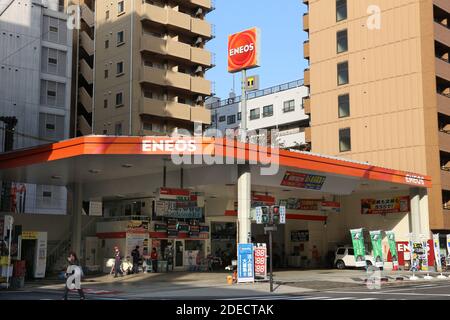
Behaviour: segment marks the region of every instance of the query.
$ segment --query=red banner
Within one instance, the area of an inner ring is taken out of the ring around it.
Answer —
[[[255,277],[261,277],[265,278],[267,275],[267,257],[266,259],[267,254],[267,250],[266,246],[256,246],[254,250],[254,264],[255,272],[254,270]]]

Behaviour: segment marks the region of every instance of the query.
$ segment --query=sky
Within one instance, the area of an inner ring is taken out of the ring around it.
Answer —
[[[237,32],[253,27],[259,27],[261,31],[261,67],[247,71],[247,75],[259,74],[260,78],[260,89],[303,78],[303,70],[307,67],[307,62],[303,57],[303,41],[307,39],[307,33],[302,30],[302,17],[307,7],[299,0],[280,0],[276,1],[266,0],[215,0],[215,10],[208,14],[207,20],[214,24],[216,38],[207,43],[207,48],[216,55],[215,60],[215,67],[207,72],[207,78],[215,83],[215,92],[217,96],[223,99],[227,98],[233,87],[233,75],[227,72],[227,47],[228,35]],[[235,77],[235,87],[238,95],[240,95],[240,72]]]

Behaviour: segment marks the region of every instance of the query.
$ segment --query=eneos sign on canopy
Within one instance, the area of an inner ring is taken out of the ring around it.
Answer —
[[[259,50],[260,52],[259,44],[260,32],[258,28],[253,28],[229,36],[228,41],[228,72],[233,73],[243,70],[254,68],[259,66]]]

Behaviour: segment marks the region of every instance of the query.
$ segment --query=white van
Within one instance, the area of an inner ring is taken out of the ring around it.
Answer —
[[[354,255],[354,251],[353,247],[339,247],[336,251],[334,263],[334,266],[338,269],[344,269],[350,267],[356,267],[356,261]],[[375,265],[374,261],[372,256],[366,255],[365,257],[367,266]]]

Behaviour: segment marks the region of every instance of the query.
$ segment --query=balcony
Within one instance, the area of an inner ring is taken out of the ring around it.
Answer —
[[[139,111],[141,115],[148,115],[161,117],[165,117],[190,121],[191,115],[190,108],[192,108],[188,105],[172,101],[165,101],[147,98],[142,98],[140,105],[140,109]]]
[[[92,112],[92,98],[88,93],[84,87],[81,87],[79,90],[79,101],[84,107],[87,112],[90,113]]]
[[[211,10],[212,8],[212,4],[211,0],[189,0],[186,2],[189,2],[196,6],[199,6],[206,9]]]
[[[204,124],[211,124],[211,112],[210,110],[203,107],[192,107],[190,108],[191,112],[191,121],[194,122],[198,122]]]
[[[89,27],[93,27],[95,23],[95,17],[94,13],[86,4],[82,4],[80,7],[81,15],[81,19],[83,19]]]
[[[207,80],[202,77],[191,77],[191,91],[197,93],[208,96],[211,95],[211,82]]]
[[[141,69],[140,82],[145,82],[161,86],[165,86],[190,91],[190,75],[182,73],[169,70],[161,69],[146,66]]]
[[[310,45],[309,41],[305,41],[303,45],[303,48],[304,58],[309,60],[310,56]]]
[[[191,32],[196,34],[207,38],[211,38],[212,36],[212,29],[211,24],[204,20],[193,18],[191,20]]]
[[[310,97],[306,97],[304,98],[303,99],[303,105],[305,114],[311,114],[311,101]]]
[[[88,55],[92,56],[94,53],[94,42],[85,31],[83,31],[80,33],[80,37],[81,45],[87,53]]]
[[[88,84],[92,84],[93,82],[93,71],[86,61],[87,60],[82,59],[80,62],[80,73],[88,83]]]
[[[433,0],[433,4],[445,11],[448,12],[450,12],[450,2],[447,0]]]
[[[305,142],[307,143],[311,143],[312,139],[311,138],[311,127],[306,127],[304,132],[305,134]]]
[[[163,8],[147,3],[143,4],[143,11],[141,14],[141,21],[149,21],[160,24],[167,25],[180,30],[188,31],[207,38],[212,38],[212,29],[211,24],[204,20],[196,18],[192,18],[190,15],[168,8]]]
[[[208,51],[204,49],[193,47],[191,47],[191,57],[190,57],[192,62],[203,66],[210,67],[212,66],[212,54]]]
[[[307,13],[303,15],[303,30],[307,32],[309,31],[309,13],[308,15]]]
[[[446,80],[450,81],[450,63],[439,58],[436,58],[436,75],[441,78]]]
[[[436,22],[434,22],[434,28],[435,40],[447,46],[448,47],[450,47],[450,29],[440,23]]]
[[[305,69],[304,72],[304,85],[308,87],[310,86],[310,69]]]
[[[446,152],[450,152],[450,134],[443,132],[439,132],[438,134],[439,140],[439,144],[440,150]]]
[[[78,129],[81,133],[84,136],[93,134],[92,133],[92,128],[89,124],[85,117],[80,115],[79,117],[78,115]]]
[[[441,170],[441,183],[442,189],[446,190],[450,190],[450,171],[448,170]]]
[[[438,112],[450,116],[450,107],[449,109],[450,103],[450,95],[438,94],[437,95],[437,106]]]

